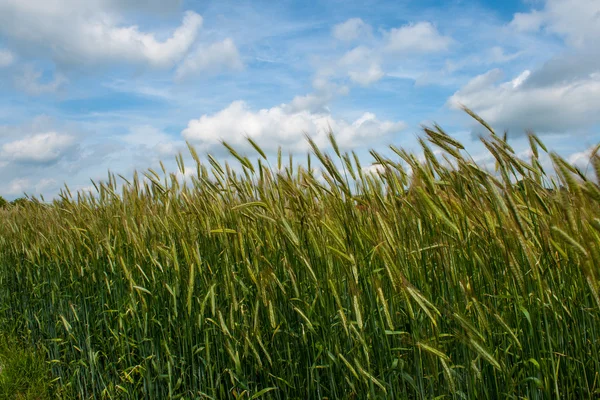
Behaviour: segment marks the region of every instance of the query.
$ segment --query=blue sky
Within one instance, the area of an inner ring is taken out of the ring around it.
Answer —
[[[591,148],[600,141],[600,15],[599,0],[420,1],[359,1],[323,0],[312,2],[111,0],[0,0],[0,195],[10,200],[25,193],[52,198],[66,182],[72,190],[88,190],[93,180],[105,179],[108,170],[125,175],[157,165],[161,159],[175,172],[174,156],[190,141],[201,152],[227,159],[219,140],[226,140],[241,150],[251,152],[243,137],[250,135],[272,155],[280,145],[287,152],[303,155],[306,151],[305,132],[327,149],[326,132],[330,125],[344,150],[357,150],[366,166],[372,161],[367,149],[383,150],[390,144],[416,150],[421,125],[435,121],[466,145],[472,156],[483,164],[491,162],[476,136],[484,132],[456,107],[461,103],[473,108],[498,130],[508,129],[511,142],[520,156],[527,157],[524,130],[534,129],[550,148],[585,169]]]

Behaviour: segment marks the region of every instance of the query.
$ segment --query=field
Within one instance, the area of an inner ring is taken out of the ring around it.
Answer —
[[[380,173],[366,173],[354,153],[341,153],[331,135],[331,154],[322,153],[316,146],[301,166],[290,159],[268,160],[257,143],[252,160],[228,147],[239,163],[233,168],[190,151],[198,174],[185,183],[174,173],[150,171],[127,180],[111,176],[94,195],[71,195],[67,190],[52,205],[31,202],[0,210],[0,323],[11,326],[39,348],[51,369],[54,387],[64,398],[149,399],[345,399],[383,398],[398,399],[598,398],[600,394],[600,189],[600,157],[594,154],[589,165],[596,179],[568,164],[531,133],[531,160],[521,161],[504,138],[491,133],[482,141],[496,160],[496,172],[478,167],[456,141],[437,126],[424,129],[422,159],[392,146],[393,159],[372,152]],[[543,171],[539,157],[549,152],[554,171]],[[185,169],[181,155],[177,160],[181,172]],[[310,169],[323,169],[322,178]]]

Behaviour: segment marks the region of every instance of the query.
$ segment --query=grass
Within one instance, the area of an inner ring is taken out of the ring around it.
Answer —
[[[227,146],[240,165],[235,169],[209,156],[206,163],[190,148],[198,175],[183,183],[173,173],[149,171],[119,185],[115,176],[97,185],[97,195],[71,195],[67,189],[51,206],[32,202],[0,211],[0,317],[7,321],[22,321],[33,340],[41,343],[57,386],[75,398],[138,399],[172,398],[181,399],[315,399],[404,398],[417,399],[552,398],[591,399],[600,396],[600,304],[598,279],[600,272],[600,191],[596,182],[551,152],[555,173],[543,170],[540,156],[548,150],[534,134],[530,136],[532,156],[527,162],[517,158],[509,143],[493,133],[481,140],[496,160],[497,174],[478,167],[457,142],[437,126],[425,129],[422,142],[424,161],[393,146],[394,159],[371,153],[383,172],[367,175],[354,153],[342,153],[331,135],[332,155],[314,147],[303,167],[278,157],[273,166],[257,143],[249,142],[258,154],[255,162]],[[600,175],[600,157],[593,155],[591,164]],[[324,171],[321,179],[310,169],[318,165]],[[180,155],[179,170],[185,169]]]
[[[50,370],[49,366],[46,362],[44,353],[39,349],[29,343],[25,342],[20,338],[11,330],[6,329],[6,325],[3,325],[3,330],[0,334],[0,400],[43,400],[50,399],[52,394]]]

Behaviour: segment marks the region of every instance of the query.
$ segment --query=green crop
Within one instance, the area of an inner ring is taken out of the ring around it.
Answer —
[[[485,171],[468,156],[462,145],[437,126],[424,129],[424,161],[392,145],[393,159],[372,151],[380,172],[367,174],[354,153],[342,153],[331,134],[332,156],[313,144],[307,165],[285,164],[280,153],[273,168],[257,142],[249,142],[257,153],[256,162],[226,145],[239,164],[234,168],[209,156],[206,162],[190,147],[197,174],[185,183],[172,173],[151,171],[120,183],[112,174],[107,182],[97,183],[95,195],[71,194],[67,188],[53,204],[34,202],[0,208],[0,320],[18,325],[43,347],[57,385],[78,398],[135,399],[258,399],[464,398],[591,399],[600,395],[600,190],[596,182],[555,154],[550,154],[556,173],[544,171],[539,156],[547,148],[531,133],[531,161],[520,160],[509,144],[486,125],[491,134],[482,140],[496,162],[496,172]],[[600,158],[593,154],[590,165],[600,174]],[[182,173],[185,169],[183,156],[176,158]]]

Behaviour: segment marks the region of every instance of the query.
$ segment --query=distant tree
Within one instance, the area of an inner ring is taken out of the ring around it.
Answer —
[[[0,197],[0,209],[6,207],[6,206],[8,203],[1,195]]]
[[[11,205],[16,206],[24,206],[30,203],[30,200],[24,197],[20,197],[10,202]]]
[[[44,203],[39,199],[34,197],[20,197],[10,202],[11,207],[12,206],[27,207],[27,208],[34,207],[42,207],[48,205]]]

